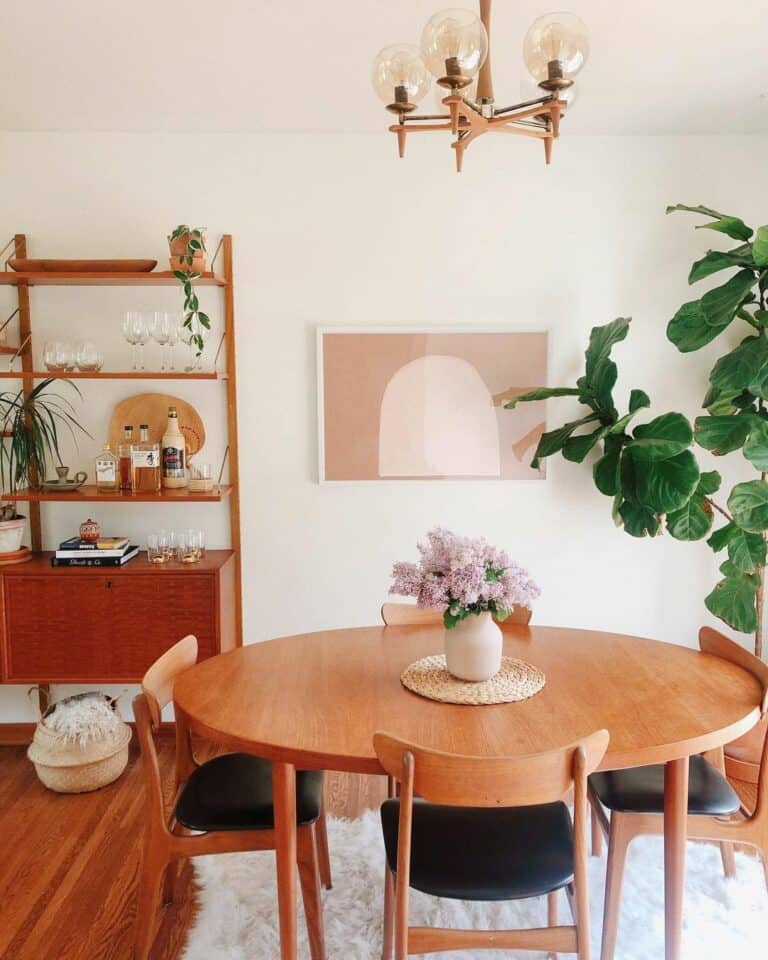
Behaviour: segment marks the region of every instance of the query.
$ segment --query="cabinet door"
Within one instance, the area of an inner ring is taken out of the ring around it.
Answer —
[[[107,610],[107,577],[97,575],[78,577],[32,576],[5,577],[5,611],[8,679],[63,680],[72,677],[83,678],[100,678],[109,675],[111,638]]]
[[[109,607],[114,639],[112,643],[111,661],[114,675],[141,677],[152,662],[179,640],[191,633],[197,637],[200,659],[213,654],[215,646],[215,585],[213,576],[190,574],[162,574],[158,576],[152,574],[115,578],[108,591],[110,599]]]
[[[137,682],[157,657],[189,632],[197,635],[201,659],[216,651],[215,576],[207,574],[109,575],[101,574],[63,577],[19,575],[5,578],[7,681]]]

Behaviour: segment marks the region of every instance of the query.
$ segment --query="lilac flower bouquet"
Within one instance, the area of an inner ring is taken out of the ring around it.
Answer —
[[[490,612],[496,620],[503,621],[515,605],[529,607],[540,594],[540,589],[523,568],[509,558],[506,552],[490,545],[484,538],[464,538],[438,527],[429,531],[425,543],[418,544],[420,559],[418,563],[400,561],[393,564],[391,594],[415,597],[420,608],[443,610],[445,627],[450,629],[470,615]]]

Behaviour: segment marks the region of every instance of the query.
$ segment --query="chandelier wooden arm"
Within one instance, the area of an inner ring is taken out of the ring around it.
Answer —
[[[490,31],[491,21],[491,6],[492,0],[480,0],[480,17],[488,36],[488,52],[484,63],[479,73],[477,91],[477,97],[480,102],[485,98],[493,100],[493,87],[491,61]]]

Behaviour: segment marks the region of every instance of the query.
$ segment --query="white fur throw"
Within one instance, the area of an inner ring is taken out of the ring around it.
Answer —
[[[53,705],[43,720],[44,725],[70,742],[76,742],[82,746],[91,741],[105,739],[114,736],[121,724],[121,719],[117,709],[116,701],[99,692],[91,692],[70,697],[62,700]]]

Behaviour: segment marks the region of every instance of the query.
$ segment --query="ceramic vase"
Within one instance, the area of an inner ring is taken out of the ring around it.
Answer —
[[[478,614],[471,614],[459,622],[455,627],[445,630],[445,650],[447,669],[454,676],[463,680],[478,682],[488,680],[498,672],[501,666],[503,643],[502,632],[489,611]]]

